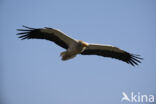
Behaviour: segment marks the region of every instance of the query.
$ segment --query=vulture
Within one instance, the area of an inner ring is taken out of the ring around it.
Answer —
[[[70,37],[65,34],[59,30],[57,29],[47,27],[41,28],[32,28],[25,26],[22,27],[25,29],[17,29],[17,31],[21,31],[20,32],[16,34],[20,36],[18,37],[22,39],[20,40],[29,39],[43,39],[51,41],[63,48],[67,50],[63,52],[59,55],[62,57],[62,60],[67,60],[73,58],[77,55],[79,54],[84,55],[96,55],[106,57],[114,58],[122,61],[132,65],[133,66],[137,65],[142,62],[141,61],[143,58],[140,57],[140,55],[134,54],[132,54],[121,49],[110,45],[94,44],[90,44],[81,40],[77,40]]]

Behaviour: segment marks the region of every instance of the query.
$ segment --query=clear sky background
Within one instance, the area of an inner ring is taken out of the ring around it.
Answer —
[[[0,51],[0,98],[1,104],[123,104],[121,101],[122,96],[122,92],[126,92],[129,96],[131,92],[145,94],[152,94],[156,96],[156,61],[155,63],[156,55],[156,1],[154,0],[86,0],[34,0],[1,0],[0,3]],[[71,60],[63,62],[58,54],[65,50],[51,42],[44,40],[21,40],[17,38],[16,33],[17,33],[16,29],[22,28],[22,25],[37,28],[46,27],[50,27],[59,29],[68,35],[74,38],[86,41],[90,43],[97,43],[114,45],[131,53],[140,54],[144,59],[140,65],[135,67],[120,61],[114,59],[95,56],[83,56],[79,55],[75,58]]]

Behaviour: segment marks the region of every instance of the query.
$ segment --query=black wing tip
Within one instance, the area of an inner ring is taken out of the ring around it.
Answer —
[[[27,27],[29,26],[22,25],[22,27],[29,29],[34,29],[36,28]]]
[[[131,66],[135,66],[140,65],[138,64],[142,62],[140,61],[144,59],[139,56],[141,55],[135,54],[129,54],[129,58],[127,62],[126,60],[127,63],[133,65]]]
[[[16,30],[21,32],[16,34],[17,35],[21,35],[17,38],[21,38],[21,40],[28,39],[32,38],[31,37],[30,35],[33,33],[31,32],[37,29],[33,28],[23,25],[22,27],[26,28],[24,29],[16,29]]]
[[[34,28],[29,27],[27,26],[23,25],[21,26],[27,29],[15,29],[18,31],[28,31],[36,29]]]

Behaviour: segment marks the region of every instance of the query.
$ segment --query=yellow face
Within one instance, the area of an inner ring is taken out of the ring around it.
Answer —
[[[88,47],[88,43],[85,42],[81,40],[79,40],[79,41],[83,47]]]
[[[82,42],[82,43],[84,47],[88,47],[88,43],[84,42]]]

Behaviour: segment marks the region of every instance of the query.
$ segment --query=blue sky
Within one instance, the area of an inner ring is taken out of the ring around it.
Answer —
[[[126,102],[121,102],[122,94],[123,91],[129,95],[131,92],[145,94],[152,94],[156,96],[156,85],[155,81],[156,65],[155,61],[156,57],[156,49],[154,44],[156,44],[156,1],[154,0],[86,0],[41,0],[0,0],[0,10],[1,14],[0,18],[1,26],[0,45],[1,49],[0,54],[0,80],[1,84],[0,89],[0,98],[2,104],[116,104],[114,103],[123,104],[130,104]],[[75,58],[71,60],[63,62],[59,55],[64,49],[48,41],[42,40],[21,40],[17,38],[16,33],[17,33],[16,29],[22,28],[22,25],[37,28],[46,27],[50,27],[59,29],[73,38],[83,40],[92,43],[108,44],[116,46],[131,53],[140,54],[144,59],[139,66],[134,67],[118,60],[94,56],[83,56],[79,55]]]

